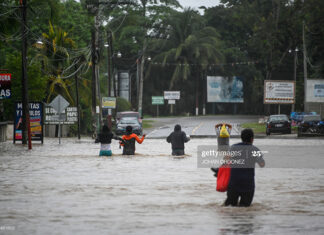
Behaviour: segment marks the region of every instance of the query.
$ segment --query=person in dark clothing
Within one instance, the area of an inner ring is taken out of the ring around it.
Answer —
[[[180,156],[185,154],[184,151],[184,143],[188,142],[190,139],[191,138],[187,137],[185,132],[181,131],[181,127],[178,123],[176,126],[175,124],[174,130],[166,139],[168,143],[171,143],[172,149],[172,155]]]
[[[104,125],[102,129],[102,132],[98,134],[97,139],[96,137],[95,143],[101,143],[100,151],[99,156],[110,156],[112,155],[111,148],[111,140],[113,139],[118,140],[122,140],[121,138],[114,135],[110,130],[108,126]]]
[[[231,157],[232,160],[236,160],[235,163],[230,165],[231,169],[231,173],[229,182],[227,190],[227,198],[224,204],[226,206],[240,206],[247,207],[251,205],[253,199],[255,187],[255,162],[261,167],[265,167],[265,162],[263,156],[261,152],[258,148],[253,145],[254,137],[254,132],[250,129],[244,129],[241,133],[242,142],[234,145],[230,147],[230,152],[238,152],[242,153],[235,156]]]
[[[126,135],[123,135],[122,137],[122,141],[124,142],[120,142],[120,145],[123,146],[123,155],[134,155],[135,153],[135,141],[136,141],[140,144],[144,141],[145,135],[143,135],[141,139],[136,135],[137,134],[132,133],[132,126],[127,126],[126,129]]]

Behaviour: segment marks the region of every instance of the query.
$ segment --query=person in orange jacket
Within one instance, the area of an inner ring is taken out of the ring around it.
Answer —
[[[126,129],[126,135],[124,135],[122,136],[122,140],[120,143],[121,146],[123,146],[123,155],[134,155],[135,153],[135,140],[140,144],[144,141],[145,135],[145,134],[143,135],[141,139],[136,135],[137,134],[132,133],[132,126],[127,126]]]

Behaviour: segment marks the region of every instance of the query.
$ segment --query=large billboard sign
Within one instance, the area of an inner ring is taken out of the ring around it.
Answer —
[[[308,79],[307,82],[307,90],[306,101],[309,102],[319,102],[324,103],[324,81],[323,79],[319,80],[321,79]]]
[[[243,91],[243,79],[239,77],[231,77],[211,76],[207,76],[207,102],[231,103],[242,103],[244,102]]]
[[[11,97],[11,74],[0,74],[0,100],[3,99],[7,99]]]
[[[40,102],[30,102],[29,105],[30,126],[31,132],[31,139],[34,140],[42,141],[43,143],[43,104]],[[22,140],[22,115],[23,109],[21,101],[16,103],[15,113],[14,134],[14,142],[18,140]]]
[[[264,104],[294,104],[295,102],[295,82],[293,81],[289,81],[269,80],[265,80],[264,83]]]

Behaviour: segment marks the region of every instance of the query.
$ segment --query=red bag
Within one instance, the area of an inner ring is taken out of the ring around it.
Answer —
[[[228,185],[230,177],[231,171],[231,169],[229,165],[224,165],[219,168],[217,176],[217,182],[216,191],[222,192],[226,192],[227,190]]]

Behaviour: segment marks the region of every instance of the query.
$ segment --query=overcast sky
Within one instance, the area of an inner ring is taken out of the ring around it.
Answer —
[[[188,7],[195,8],[197,11],[198,9],[198,7],[202,6],[211,7],[215,6],[219,4],[220,0],[178,0],[180,4],[184,7]]]

